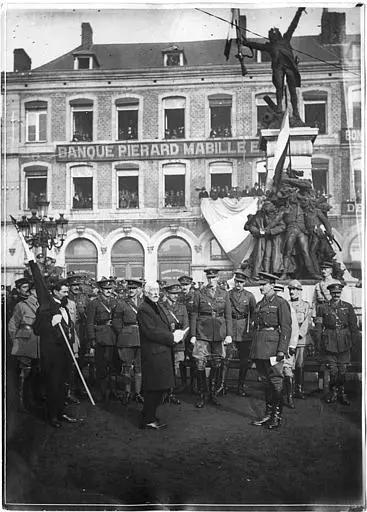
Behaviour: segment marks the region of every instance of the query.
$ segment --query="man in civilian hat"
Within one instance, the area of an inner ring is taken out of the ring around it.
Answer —
[[[98,399],[108,400],[114,387],[112,381],[115,365],[116,336],[111,324],[114,311],[117,305],[116,300],[111,297],[113,286],[112,280],[103,277],[97,283],[100,289],[100,294],[92,301],[88,304],[87,311],[87,332],[89,341],[94,352]]]
[[[137,295],[142,285],[141,280],[135,279],[127,279],[128,295],[125,299],[119,299],[113,315],[112,325],[117,335],[117,349],[120,361],[122,365],[122,374],[124,382],[124,392],[122,398],[122,403],[126,406],[133,397],[137,403],[143,403],[144,400],[141,394],[142,386],[141,359],[141,352],[139,331],[137,321],[137,312],[144,299]],[[132,382],[134,382],[134,398],[132,395]]]
[[[295,368],[294,372],[295,376],[295,398],[304,399],[304,371],[305,349],[311,344],[311,340],[309,332],[309,328],[311,320],[311,308],[310,303],[302,299],[302,284],[297,280],[292,280],[288,283],[288,287],[290,298],[290,303],[296,313],[299,330],[298,340],[295,357]]]
[[[251,277],[250,270],[237,270],[234,274],[234,288],[229,291],[229,295],[231,307],[232,321],[232,330],[233,328],[232,338],[235,348],[237,349],[240,361],[238,385],[237,391],[240,396],[246,397],[247,393],[245,389],[245,381],[249,365],[249,359],[252,337],[252,319],[256,304],[255,296],[250,292],[244,289],[245,282]],[[228,369],[228,365],[225,359],[222,372],[222,385],[225,386],[225,380]],[[232,347],[231,343],[225,348]]]
[[[259,277],[264,280],[260,288],[263,298],[257,303],[254,314],[254,333],[250,356],[255,361],[257,370],[265,386],[265,415],[259,420],[252,423],[257,426],[267,426],[270,430],[280,427],[282,408],[283,366],[284,358],[287,352],[291,333],[291,315],[290,308],[285,300],[277,296],[274,287],[278,277],[268,273],[260,272]]]
[[[326,398],[326,403],[333,403],[337,401],[344,405],[350,405],[344,389],[346,369],[350,361],[350,351],[353,343],[360,342],[361,336],[357,324],[357,318],[353,306],[349,303],[341,300],[341,296],[343,285],[339,282],[335,282],[328,285],[328,290],[331,295],[331,300],[317,306],[315,322],[316,330],[316,341],[317,347],[328,368],[330,373],[329,392]]]
[[[186,330],[189,326],[189,322],[186,306],[178,301],[179,294],[181,293],[181,286],[177,283],[172,283],[164,287],[165,295],[163,303],[167,310],[167,314],[170,320],[171,329],[173,333],[177,329]],[[181,386],[176,389],[177,392],[183,392],[185,385],[185,381],[186,375],[183,376],[183,368],[182,364],[185,358],[185,338],[179,343],[175,344],[173,348],[173,362],[176,381],[181,377]],[[167,397],[167,401],[171,403],[180,404],[180,401],[175,397],[173,388],[171,389]]]
[[[209,379],[209,398],[212,404],[216,405],[220,405],[217,399],[217,393],[220,383],[221,364],[224,357],[224,345],[228,344],[232,342],[232,320],[231,307],[228,292],[221,289],[217,286],[219,270],[215,268],[208,268],[204,270],[208,281],[208,284],[195,294],[190,328],[191,338],[190,342],[194,345],[193,352],[193,356],[196,360],[197,368],[197,378],[200,397],[195,407],[202,408],[205,404],[205,400],[206,378],[205,369],[207,362],[211,363]]]
[[[179,294],[178,301],[186,307],[190,326],[192,312],[193,310],[194,298],[196,291],[193,287],[194,285],[192,277],[185,274],[178,278],[181,288],[181,293]],[[191,391],[193,392],[197,391],[196,378],[196,366],[195,361],[192,356],[193,345],[189,342],[191,336],[189,331],[185,339],[185,358],[190,364],[190,371]],[[183,361],[181,364],[181,375],[183,384],[186,386],[187,378],[186,367]]]

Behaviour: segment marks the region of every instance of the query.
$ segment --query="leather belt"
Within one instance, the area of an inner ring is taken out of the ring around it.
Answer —
[[[247,314],[246,316],[240,315],[233,315],[232,313],[232,318],[235,319],[246,319],[248,318]]]
[[[107,325],[111,325],[111,320],[107,320],[109,321],[98,322],[97,320],[96,325],[98,326]]]
[[[257,330],[260,331],[273,331],[277,329],[274,327],[257,327]]]
[[[126,326],[125,325],[127,326],[130,325],[136,325],[137,326],[138,325],[137,322],[126,322],[122,325]]]
[[[200,312],[199,317],[222,317],[225,315],[221,314],[218,314],[214,312],[212,313],[201,313]]]

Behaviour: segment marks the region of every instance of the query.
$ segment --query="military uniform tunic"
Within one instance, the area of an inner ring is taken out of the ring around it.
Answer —
[[[226,336],[232,336],[232,321],[231,306],[228,293],[216,286],[214,297],[210,295],[210,288],[206,286],[195,294],[190,324],[191,328],[191,336],[195,336],[199,340],[203,340],[209,342],[222,342]]]
[[[165,301],[164,306],[167,310],[167,314],[170,321],[171,325],[172,332],[177,329],[181,329],[183,330],[189,327],[189,322],[187,310],[185,305],[178,302],[174,304],[167,301]],[[185,349],[184,340],[180,342],[175,344],[173,348],[173,352],[184,352]]]
[[[119,301],[114,311],[112,325],[117,335],[117,348],[130,347],[140,347],[140,342],[139,331],[137,321],[137,315],[138,309],[143,300],[139,298],[136,304],[130,297]]]
[[[251,332],[250,334],[252,318],[256,305],[256,301],[254,295],[246,290],[238,291],[235,288],[229,291],[229,295],[232,313],[232,327],[233,331],[232,340],[238,343],[251,340]]]

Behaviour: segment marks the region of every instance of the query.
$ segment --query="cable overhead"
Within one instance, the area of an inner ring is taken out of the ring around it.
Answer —
[[[350,70],[348,68],[344,68],[333,63],[324,60],[314,56],[306,52],[296,49],[292,47],[292,50],[297,53],[308,56],[315,60],[322,62],[344,72],[348,72],[360,78],[361,74]],[[232,25],[232,22],[226,19],[208,12],[204,10],[199,8],[194,9],[197,10],[231,25]],[[264,39],[269,40],[267,37],[250,30],[239,25],[237,25],[238,30],[242,32],[248,32]]]

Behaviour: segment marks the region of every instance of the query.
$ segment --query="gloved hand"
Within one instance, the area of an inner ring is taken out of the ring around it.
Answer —
[[[89,350],[89,352],[90,356],[94,356],[95,352],[94,346],[93,348],[92,346]]]
[[[228,344],[232,343],[232,336],[226,336],[223,343],[224,345],[228,345]]]
[[[191,343],[194,345],[195,344],[197,340],[196,337],[192,336],[194,337],[191,337],[190,342]]]
[[[288,350],[289,356],[294,356],[296,352],[296,348],[292,347],[289,347]]]
[[[285,355],[284,353],[280,351],[281,352],[277,352],[276,356],[276,360],[279,362],[284,360]]]
[[[51,322],[52,326],[56,326],[56,325],[61,323],[62,319],[62,315],[60,314],[56,314],[52,316]]]

